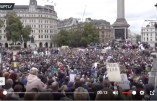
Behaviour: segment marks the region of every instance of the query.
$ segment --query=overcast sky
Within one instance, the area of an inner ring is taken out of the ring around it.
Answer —
[[[86,4],[86,9],[84,18],[85,18],[89,17],[93,19],[103,19],[109,21],[112,25],[116,19],[117,15],[116,13],[117,11],[117,0],[55,0],[52,2],[56,3],[55,9],[58,15],[58,18],[63,19],[71,17],[83,19],[83,14]],[[135,33],[140,34],[140,30],[143,25],[145,19],[146,20],[157,20],[157,10],[154,5],[157,3],[157,0],[125,0],[125,15],[126,19],[130,25],[130,30]],[[14,3],[17,5],[28,5],[30,0],[1,0],[0,2],[3,3]],[[53,0],[37,0],[39,5],[51,4],[51,1]]]

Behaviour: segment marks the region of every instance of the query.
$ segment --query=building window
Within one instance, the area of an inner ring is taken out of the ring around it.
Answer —
[[[148,37],[147,40],[148,42]]]
[[[32,32],[33,34],[33,29]]]
[[[45,37],[46,39],[46,34]]]
[[[36,28],[36,25],[34,25],[34,28]]]
[[[5,34],[5,29],[4,32]]]
[[[48,34],[48,29],[47,32]]]
[[[46,34],[46,29],[45,32]]]
[[[4,38],[5,40],[5,35]]]
[[[2,32],[0,29],[0,34]]]
[[[39,27],[40,29],[40,24]]]
[[[40,39],[40,34],[39,37]]]
[[[147,35],[148,37],[148,34]]]
[[[39,32],[40,34],[40,29]]]
[[[41,38],[43,38],[43,35],[41,35]]]
[[[43,31],[44,30],[41,30],[41,34]]]
[[[152,41],[152,39],[149,40]]]
[[[47,37],[48,39],[48,34]]]

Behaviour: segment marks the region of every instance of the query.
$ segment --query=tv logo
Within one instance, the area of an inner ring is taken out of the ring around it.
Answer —
[[[114,96],[115,95],[118,95],[118,91],[113,91]]]
[[[0,10],[13,10],[15,3],[0,3]]]
[[[151,91],[150,90],[150,95],[154,95],[155,91],[155,90]]]

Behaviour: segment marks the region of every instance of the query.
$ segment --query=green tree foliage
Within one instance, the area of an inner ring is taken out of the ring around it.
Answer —
[[[23,41],[25,42],[30,41],[30,37],[31,31],[32,29],[30,25],[27,25],[23,28],[22,33]]]
[[[3,20],[0,19],[0,28],[2,28],[4,24]],[[0,40],[2,37],[0,34]],[[1,34],[1,31],[0,33]]]
[[[7,24],[6,29],[6,37],[8,41],[12,41],[15,45],[17,41],[21,41],[22,43],[22,37],[23,35],[23,40],[26,41],[28,41],[30,38],[29,34],[30,35],[31,33],[31,27],[29,26],[23,27],[22,23],[20,19],[21,18],[17,16],[16,12],[8,12],[5,17],[6,21],[6,26]]]
[[[0,28],[2,28],[4,24],[4,23],[0,18]]]
[[[82,36],[82,41],[87,44],[88,44],[92,43],[90,42],[97,43],[99,39],[98,38],[98,31],[96,27],[97,26],[95,26],[90,23],[85,23],[84,26]]]
[[[73,47],[83,47],[81,46],[85,47],[89,44],[93,42],[96,43],[97,43],[99,39],[98,38],[98,32],[95,26],[94,26],[90,23],[85,23],[83,29],[84,30],[69,31],[63,30],[61,31],[53,37],[52,41],[57,45],[59,46],[66,45]]]

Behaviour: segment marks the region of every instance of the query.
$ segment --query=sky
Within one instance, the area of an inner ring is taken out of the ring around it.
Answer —
[[[110,22],[112,24],[114,23],[117,17],[117,0],[37,0],[39,6],[40,5],[50,4],[54,5],[54,3],[56,4],[55,9],[55,10],[57,13],[59,19],[64,19],[72,17],[74,18],[78,18],[84,21],[86,17],[87,18],[98,19],[103,19]],[[140,34],[141,27],[143,26],[144,22],[144,20],[157,20],[157,8],[154,6],[157,2],[157,0],[125,0],[125,17],[127,21],[130,25],[129,29],[130,29],[132,33]],[[0,3],[14,3],[17,5],[28,5],[30,0],[1,0]],[[84,10],[85,11],[84,18],[83,16]],[[86,11],[85,8],[85,4],[86,6]]]

